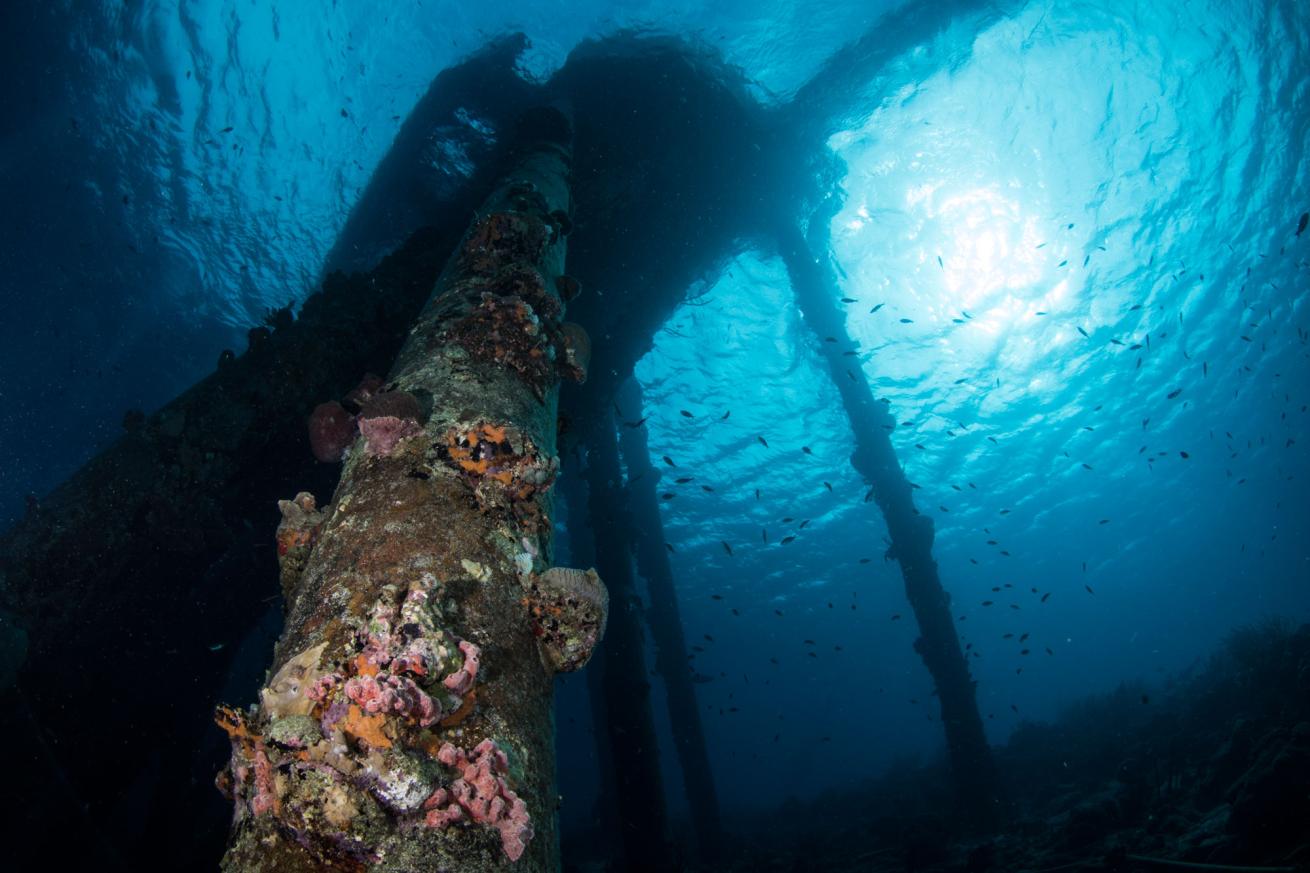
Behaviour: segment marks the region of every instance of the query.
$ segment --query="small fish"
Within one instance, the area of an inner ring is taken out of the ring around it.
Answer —
[[[662,460],[670,467],[677,467],[676,463],[668,456],[662,456]]]
[[[784,615],[783,611],[779,609],[775,609],[774,611],[775,615],[781,617]]]
[[[208,646],[208,650],[212,652],[217,652],[223,649],[226,643],[219,643]]]
[[[666,501],[674,499],[676,495],[671,492],[666,492],[661,495],[661,499]]]
[[[693,481],[694,477],[680,477],[675,480],[675,484],[685,484]]]
[[[1089,337],[1089,334],[1085,330],[1085,329],[1080,326],[1076,328],[1080,334],[1085,337]]]
[[[728,419],[731,414],[731,410],[727,410],[721,417],[720,420],[724,420]]]
[[[642,426],[648,419],[648,417],[644,417],[636,422],[625,422],[625,426],[629,428],[636,428]]]
[[[219,133],[226,134],[232,132],[234,129],[234,127],[230,126],[222,129]]]
[[[1306,229],[1309,222],[1310,224],[1310,213],[1303,213],[1300,217],[1296,233],[1296,237],[1299,237]]]
[[[1062,260],[1057,266],[1058,267],[1063,267],[1067,265],[1068,261],[1067,258],[1066,260]]]
[[[1189,459],[1190,456],[1189,456],[1188,452],[1184,451],[1180,451],[1179,453],[1182,459]]]
[[[895,621],[900,620],[902,616],[900,615],[902,614],[893,614],[890,620]]]
[[[989,600],[981,601],[981,605],[985,607],[989,607],[994,604],[994,601]]]
[[[693,414],[689,411],[685,410],[680,410],[680,414],[684,417],[689,418],[694,418]]]
[[[710,486],[702,484],[701,487],[703,491],[712,493],[715,490]]]
[[[809,446],[803,446],[802,449],[803,452],[808,455],[812,455],[813,453]]]
[[[824,480],[823,484],[828,491],[831,492],[833,491],[832,485],[828,482]]]
[[[793,535],[789,535],[784,537],[780,540],[780,544],[786,544],[792,542],[797,538]]]
[[[675,553],[675,548],[669,543],[665,542],[664,544],[667,550],[671,553]]]
[[[1147,705],[1150,701],[1149,695],[1145,694],[1141,694],[1141,700],[1142,704]]]
[[[1085,584],[1085,586],[1084,586],[1088,593],[1094,595],[1095,593],[1091,586]]]
[[[712,643],[714,642],[714,638],[710,635],[708,634],[704,634],[703,636],[705,640]]]
[[[842,303],[848,303],[846,304],[858,302],[855,298],[844,297],[840,299]]]
[[[729,544],[725,541],[721,541],[721,544],[728,555],[732,556],[733,552]]]
[[[884,303],[879,303],[872,308],[869,312],[872,314],[877,312],[887,304]]]
[[[1099,520],[1098,524],[1101,525],[1109,524],[1111,520],[1107,518]]]
[[[1046,602],[1049,598],[1051,596],[1051,592],[1047,592],[1041,597],[1041,601],[1039,602]]]
[[[913,320],[908,318],[902,318],[898,321],[903,324],[908,324],[913,323]]]
[[[1182,389],[1179,388],[1167,394],[1167,399],[1171,400],[1176,398],[1182,393]]]
[[[763,436],[757,436],[757,441],[765,447],[768,448],[768,444]]]
[[[808,519],[802,521],[798,527],[798,529],[803,529],[809,524],[810,520]]]
[[[1019,642],[1025,642],[1030,637],[1030,633],[1023,633],[1019,639]]]
[[[712,594],[710,598],[717,601],[721,601],[724,599],[722,595],[716,594]]]

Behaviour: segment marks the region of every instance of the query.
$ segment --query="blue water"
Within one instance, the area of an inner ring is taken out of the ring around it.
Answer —
[[[1020,718],[1050,718],[1077,697],[1135,677],[1157,682],[1199,660],[1230,627],[1271,614],[1310,617],[1309,417],[1310,233],[1295,236],[1298,217],[1310,207],[1310,30],[1302,3],[1100,1],[901,7],[902,18],[943,18],[919,42],[885,45],[886,62],[854,91],[826,146],[844,163],[843,204],[829,228],[858,367],[903,424],[892,435],[921,507],[937,523],[937,557],[966,641],[990,738],[1002,742]],[[51,3],[3,12],[8,78],[0,140],[0,195],[8,206],[0,258],[5,277],[0,324],[0,522],[20,515],[25,494],[45,492],[116,436],[126,407],[154,408],[200,377],[271,307],[302,300],[321,280],[327,255],[375,167],[431,77],[498,34],[521,29],[532,39],[522,75],[546,79],[581,39],[635,26],[693,37],[742,68],[762,104],[783,108],[828,58],[900,4],[720,3],[522,4],[206,3]],[[689,641],[705,646],[694,668],[715,681],[698,686],[721,796],[740,806],[775,805],[783,793],[809,797],[848,774],[873,774],[901,755],[933,756],[941,745],[930,679],[910,647],[915,634],[896,564],[883,561],[885,527],[848,460],[854,440],[814,338],[797,313],[780,259],[746,246],[672,318],[636,371],[647,395],[651,452],[696,473],[663,508]],[[770,761],[810,754],[819,745],[843,766],[788,768],[784,790]],[[591,790],[567,768],[586,764],[582,741],[563,750],[565,794]],[[581,683],[562,691],[560,712],[581,715]]]

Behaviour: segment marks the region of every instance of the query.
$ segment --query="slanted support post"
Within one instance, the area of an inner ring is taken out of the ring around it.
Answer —
[[[571,123],[557,110],[539,110],[523,119],[516,164],[481,208],[414,325],[385,384],[364,389],[353,443],[332,502],[320,511],[309,493],[281,503],[284,519],[276,534],[288,615],[258,705],[244,711],[221,706],[216,719],[232,740],[232,759],[217,781],[235,802],[234,824],[223,870],[292,872],[329,870],[427,871],[558,870],[552,700],[553,673],[582,666],[604,629],[605,594],[595,574],[550,567],[559,372],[576,376],[577,357],[555,282],[563,270],[570,198]]]
[[[914,646],[935,681],[960,810],[975,827],[987,827],[1000,816],[997,772],[977,708],[975,687],[955,629],[948,594],[943,590],[932,551],[934,528],[931,519],[919,513],[913,502],[912,487],[901,468],[889,435],[896,425],[886,403],[876,400],[863,373],[851,369],[843,351],[854,347],[836,300],[840,296],[830,269],[816,260],[800,230],[784,221],[774,229],[778,250],[784,260],[803,319],[818,338],[835,337],[838,343],[818,342],[850,421],[855,441],[852,464],[864,479],[884,517],[892,543],[888,555],[899,562],[907,596],[921,633]]]

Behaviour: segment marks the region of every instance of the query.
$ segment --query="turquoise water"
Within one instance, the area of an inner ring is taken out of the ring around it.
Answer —
[[[202,376],[266,309],[301,300],[318,285],[329,252],[380,159],[434,75],[499,34],[522,29],[532,41],[522,75],[545,80],[581,39],[641,27],[698,39],[744,70],[757,100],[806,120],[813,99],[842,104],[816,124],[844,168],[830,245],[856,353],[848,356],[902,422],[893,437],[921,507],[938,525],[937,557],[967,644],[990,737],[1001,742],[1022,717],[1049,718],[1076,697],[1138,676],[1155,681],[1197,662],[1230,627],[1271,614],[1310,615],[1310,501],[1306,501],[1310,234],[1296,231],[1309,205],[1310,31],[1299,3],[1112,2],[933,5],[762,3],[523,4],[357,3],[56,3],[7,14],[17,72],[8,87],[2,186],[12,209],[0,249],[9,278],[1,327],[0,518],[20,515],[26,492],[43,493],[117,435],[124,408],[153,408]],[[777,803],[777,771],[758,762],[822,752],[849,773],[872,773],[900,755],[934,755],[940,744],[930,680],[910,647],[915,633],[880,517],[848,460],[854,440],[812,335],[796,310],[781,260],[747,244],[670,321],[636,371],[647,393],[651,452],[696,473],[663,507],[689,640],[705,648],[694,660],[721,795],[745,805]],[[876,68],[839,95],[810,95],[803,85],[885,13],[897,13]],[[844,774],[813,766],[788,775],[787,792],[810,796]],[[370,265],[382,251],[339,252],[343,265]],[[577,683],[564,689],[561,713],[582,711]],[[468,161],[447,153],[443,173],[468,173]]]
[[[1294,235],[1307,202],[1307,33],[1290,6],[1036,3],[1022,6],[979,33],[951,30],[891,66],[862,118],[828,140],[846,166],[843,207],[831,224],[832,248],[859,366],[902,424],[893,437],[922,510],[935,517],[938,558],[964,640],[983,656],[971,662],[990,736],[1000,741],[1021,718],[1050,718],[1071,700],[1130,676],[1157,680],[1194,662],[1229,627],[1273,612],[1304,615],[1310,594],[1306,526],[1307,289],[1310,285],[1310,234]],[[736,732],[757,721],[778,725],[796,753],[829,735],[831,753],[844,760],[884,760],[892,752],[935,750],[933,685],[909,648],[916,634],[895,563],[882,562],[884,525],[848,459],[854,440],[813,337],[791,303],[783,264],[767,253],[747,251],[662,333],[637,373],[664,414],[650,421],[652,452],[704,472],[714,494],[688,489],[667,505],[666,525],[689,604],[683,611],[692,639],[707,631],[717,640],[696,669],[729,677],[705,688],[718,704],[733,692],[737,715],[707,722],[716,749],[734,749]],[[763,747],[724,757],[738,779],[764,793],[770,777],[751,757]],[[726,591],[745,613],[736,619],[704,590]]]

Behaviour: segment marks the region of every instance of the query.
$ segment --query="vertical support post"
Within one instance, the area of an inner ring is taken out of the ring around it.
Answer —
[[[228,871],[476,871],[502,869],[508,859],[524,872],[558,869],[551,698],[553,672],[580,667],[603,631],[605,598],[595,574],[550,567],[558,374],[577,375],[556,282],[563,269],[570,197],[571,122],[557,110],[541,110],[524,117],[516,165],[484,204],[416,322],[384,386],[362,386],[354,442],[331,505],[320,511],[309,493],[281,503],[284,518],[277,537],[288,615],[259,704],[246,712],[220,706],[216,719],[231,739],[233,755],[218,784],[235,800],[234,828],[222,868]]]
[[[594,857],[615,857],[622,851],[619,836],[618,816],[612,800],[617,796],[616,776],[605,705],[604,680],[606,669],[606,647],[600,647],[593,656],[586,676],[589,708],[594,739],[598,777],[598,796],[592,819],[594,831],[588,840],[588,853]],[[565,458],[562,495],[567,507],[569,545],[573,563],[579,566],[593,566],[596,562],[596,544],[589,520],[587,487],[582,474],[582,465],[576,452]]]
[[[723,838],[717,794],[698,707],[679,608],[678,597],[666,549],[657,496],[660,473],[651,463],[645,429],[624,427],[620,434],[620,448],[628,476],[627,496],[638,570],[646,581],[651,601],[647,616],[656,650],[655,665],[665,683],[674,740],[702,861],[712,862],[721,857]],[[631,378],[619,390],[616,401],[630,418],[643,418],[641,385]]]
[[[613,600],[604,663],[603,687],[610,746],[612,750],[626,871],[658,871],[675,869],[668,839],[664,792],[652,712],[641,613],[630,555],[632,545],[614,419],[608,412],[597,415],[587,434],[589,507],[598,571],[605,576]]]
[[[831,271],[816,261],[798,228],[784,223],[775,229],[779,253],[785,262],[802,316],[817,337],[837,337],[838,343],[819,342],[833,382],[841,397],[856,440],[851,462],[870,487],[886,522],[892,543],[889,555],[898,561],[920,634],[914,645],[936,685],[960,810],[977,826],[986,827],[999,817],[998,776],[977,707],[975,688],[954,626],[949,595],[943,590],[932,553],[934,527],[930,518],[920,514],[914,504],[911,486],[898,461],[889,435],[896,424],[885,403],[876,400],[864,375],[851,370],[842,352],[852,347],[843,316],[836,303],[839,294]]]

